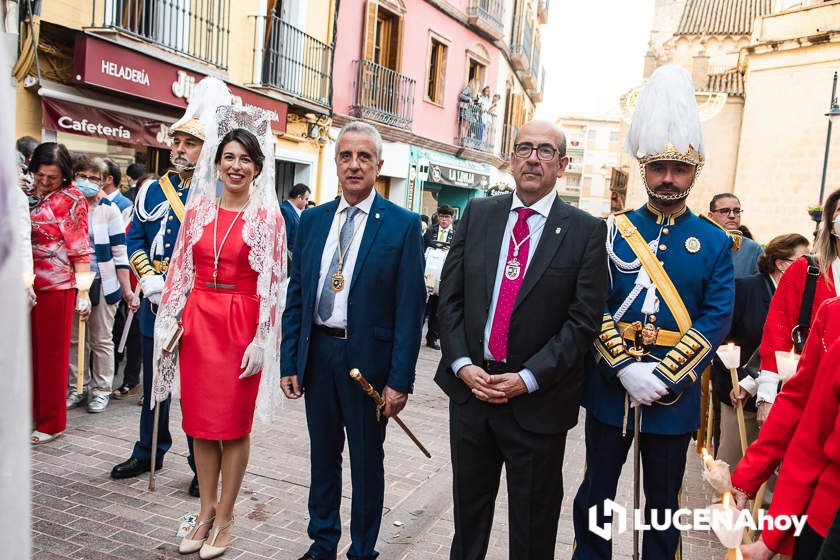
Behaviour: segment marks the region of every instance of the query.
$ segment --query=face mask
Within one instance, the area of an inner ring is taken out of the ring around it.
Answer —
[[[86,179],[79,179],[75,183],[80,192],[86,197],[92,197],[96,195],[100,190],[99,186],[92,183]]]
[[[840,216],[839,216],[833,220],[833,232],[835,236],[840,237]]]

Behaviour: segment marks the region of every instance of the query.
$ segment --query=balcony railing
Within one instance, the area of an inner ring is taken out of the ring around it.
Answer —
[[[354,102],[351,108],[355,116],[375,121],[400,128],[410,129],[412,124],[415,89],[415,80],[368,60],[355,60],[354,64],[356,78],[354,82],[355,95]]]
[[[502,130],[502,138],[500,150],[500,155],[505,161],[510,159],[513,148],[519,129],[519,127],[510,123],[504,123]]]
[[[328,106],[331,81],[331,69],[332,47],[312,37],[276,16],[272,16],[266,41],[265,62],[263,66],[263,80],[264,84],[321,105]]]
[[[114,29],[197,59],[223,69],[227,69],[229,40],[230,0],[104,0],[104,7],[102,27]],[[92,25],[96,26],[97,4],[94,0],[93,7],[94,19]]]
[[[458,122],[458,135],[455,139],[456,145],[492,153],[495,141],[496,130],[495,125],[497,116],[475,104],[465,104],[459,107]]]
[[[469,24],[483,31],[496,40],[502,39],[504,32],[504,4],[502,0],[470,0],[468,11],[468,20]]]

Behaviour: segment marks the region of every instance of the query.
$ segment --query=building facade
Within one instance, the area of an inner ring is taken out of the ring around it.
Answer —
[[[20,54],[14,73],[17,80],[16,134],[63,142],[73,152],[110,157],[124,167],[135,160],[145,163],[150,171],[162,172],[168,167],[168,127],[181,116],[196,84],[205,76],[216,76],[229,84],[235,104],[259,106],[273,113],[272,127],[277,139],[277,152],[266,157],[275,160],[278,194],[282,199],[294,182],[304,182],[317,189],[330,120],[333,3],[298,0],[243,0],[235,5],[229,0],[209,0],[200,3],[181,0],[54,0],[37,4],[41,9],[34,21],[38,45],[33,45],[28,20],[22,27]]]
[[[409,209],[429,215],[441,204],[453,205],[458,216],[471,198],[485,196],[493,184],[513,182],[505,174],[513,132],[533,113],[534,105],[540,98],[542,67],[539,61],[539,36],[535,31],[547,17],[548,4],[543,0],[462,0],[446,3],[433,0],[344,0],[338,9],[334,68],[333,137],[341,125],[358,118],[375,125],[384,138],[383,168],[375,188],[384,196]],[[341,190],[331,168],[324,173],[323,197],[336,196]],[[514,65],[518,51],[528,58]]]
[[[826,135],[833,72],[840,70],[840,0],[794,2],[786,0],[658,0],[650,51],[645,61],[645,77],[658,66],[669,62],[679,63],[692,73],[703,121],[707,163],[688,201],[693,210],[706,213],[711,196],[721,192],[734,192],[740,199],[745,212],[743,219],[760,243],[766,243],[777,234],[796,232],[808,236],[815,230],[806,209],[818,204],[826,144],[830,146],[825,195],[840,187],[840,134]],[[627,206],[636,206],[646,198],[635,162],[623,155],[617,169],[629,172]],[[709,100],[720,94],[726,94],[725,102],[711,108]],[[673,31],[662,33],[657,27]]]
[[[607,216],[611,210],[611,185],[613,178],[613,170],[618,164],[623,145],[620,135],[621,127],[619,119],[602,119],[579,117],[559,117],[556,122],[563,128],[566,135],[567,147],[566,153],[569,158],[569,163],[563,176],[557,181],[558,194],[566,201],[596,216]]]

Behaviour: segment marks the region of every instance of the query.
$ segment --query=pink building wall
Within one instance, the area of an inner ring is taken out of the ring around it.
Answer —
[[[452,145],[458,133],[457,114],[459,93],[465,85],[467,49],[478,51],[476,44],[481,45],[490,58],[484,82],[492,88],[498,83],[499,53],[496,47],[454,19],[441,12],[423,0],[405,0],[406,10],[403,25],[403,34],[400,72],[416,81],[414,97],[413,121],[411,131],[420,136]],[[349,115],[354,98],[354,60],[361,58],[366,4],[365,0],[343,0],[339,8],[335,51],[333,109],[338,114]],[[426,101],[425,94],[429,34],[430,30],[449,42],[446,66],[443,106]],[[467,0],[462,0],[456,3],[466,13]]]

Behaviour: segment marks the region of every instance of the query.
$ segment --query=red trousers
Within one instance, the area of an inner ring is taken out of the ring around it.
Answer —
[[[52,434],[64,431],[66,426],[66,398],[68,382],[69,347],[75,303],[75,288],[65,290],[37,291],[37,303],[31,312],[32,378],[33,417],[35,429],[43,433]]]

